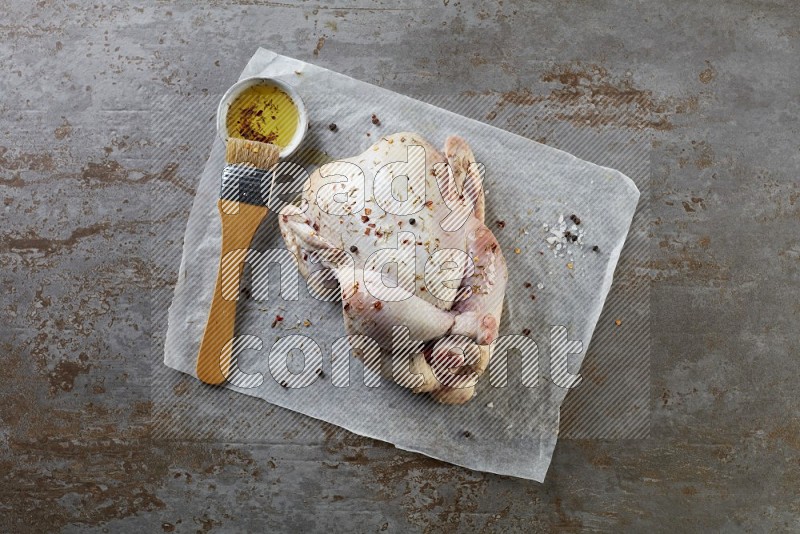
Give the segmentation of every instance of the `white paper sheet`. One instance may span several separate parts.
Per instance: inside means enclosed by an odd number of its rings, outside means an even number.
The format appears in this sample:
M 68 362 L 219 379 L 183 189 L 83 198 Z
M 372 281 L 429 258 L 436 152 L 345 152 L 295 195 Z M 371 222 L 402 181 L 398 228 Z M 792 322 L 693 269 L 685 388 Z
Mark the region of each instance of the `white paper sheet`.
M 240 367 L 250 373 L 260 372 L 265 379 L 259 388 L 229 388 L 394 445 L 468 468 L 543 481 L 557 439 L 559 407 L 567 391 L 553 383 L 548 365 L 551 331 L 553 326 L 566 326 L 568 339 L 580 341 L 584 350 L 568 359 L 568 371 L 577 374 L 607 294 L 640 194 L 631 180 L 617 171 L 595 165 L 553 148 L 311 64 L 259 49 L 242 72 L 240 79 L 256 75 L 278 78 L 295 87 L 308 108 L 311 127 L 294 161 L 312 172 L 320 163 L 361 153 L 381 136 L 402 131 L 416 131 L 437 147 L 450 133 L 467 138 L 478 160 L 485 165 L 486 223 L 498 237 L 509 267 L 509 280 L 500 335 L 525 333 L 538 344 L 541 376 L 534 387 L 523 386 L 518 355 L 509 354 L 507 387 L 491 387 L 488 374 L 482 379 L 475 399 L 463 406 L 441 406 L 425 395 L 416 396 L 386 380 L 376 389 L 362 383 L 363 366 L 351 358 L 350 388 L 334 387 L 331 382 L 331 343 L 345 335 L 339 302 L 322 303 L 309 296 L 302 280 L 299 301 L 285 301 L 279 297 L 277 273 L 271 273 L 269 299 L 240 299 L 237 311 L 237 335 L 255 335 L 264 343 L 260 351 L 248 351 L 240 357 Z M 169 315 L 164 364 L 194 376 L 198 349 L 206 321 L 218 268 L 221 230 L 216 204 L 224 160 L 224 145 L 217 139 L 203 172 L 187 226 L 178 283 Z M 299 333 L 312 339 L 322 350 L 324 375 L 304 389 L 282 388 L 270 375 L 267 357 L 277 337 Z M 258 231 L 253 248 L 260 250 L 285 248 L 272 213 Z M 552 231 L 563 227 L 581 235 L 581 242 L 547 243 Z M 380 127 L 370 121 L 373 112 L 380 118 Z M 573 213 L 581 219 L 578 226 L 569 218 Z M 276 314 L 285 318 L 273 327 Z M 327 126 L 336 123 L 336 133 Z

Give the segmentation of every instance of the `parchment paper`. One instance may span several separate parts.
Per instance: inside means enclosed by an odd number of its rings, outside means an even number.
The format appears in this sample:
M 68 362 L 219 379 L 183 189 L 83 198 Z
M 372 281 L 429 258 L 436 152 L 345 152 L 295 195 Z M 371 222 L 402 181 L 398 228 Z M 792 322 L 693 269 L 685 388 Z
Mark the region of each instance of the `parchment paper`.
M 486 222 L 500 241 L 510 272 L 500 335 L 524 333 L 536 342 L 539 352 L 540 378 L 524 386 L 517 353 L 508 354 L 508 386 L 493 388 L 487 375 L 481 380 L 476 397 L 464 406 L 445 406 L 383 380 L 380 387 L 368 387 L 362 383 L 363 365 L 350 358 L 350 387 L 334 387 L 331 382 L 331 344 L 345 335 L 339 302 L 321 302 L 309 296 L 301 279 L 299 301 L 284 301 L 279 295 L 277 269 L 269 272 L 269 299 L 245 298 L 253 281 L 245 281 L 237 310 L 237 335 L 257 336 L 263 343 L 262 349 L 241 353 L 239 367 L 249 373 L 262 373 L 264 380 L 258 388 L 227 387 L 393 445 L 473 469 L 543 481 L 557 440 L 559 407 L 568 390 L 553 383 L 549 365 L 551 329 L 555 326 L 565 326 L 568 339 L 582 342 L 582 351 L 569 357 L 567 371 L 577 374 L 612 281 L 614 270 L 638 201 L 639 192 L 633 182 L 620 172 L 592 164 L 559 150 L 311 64 L 259 49 L 242 72 L 240 79 L 257 75 L 278 78 L 295 87 L 308 108 L 311 127 L 298 153 L 290 159 L 311 171 L 322 163 L 359 154 L 384 135 L 402 131 L 415 131 L 439 148 L 450 133 L 466 137 L 479 161 L 485 165 Z M 217 138 L 204 170 L 188 220 L 178 281 L 169 315 L 164 356 L 165 365 L 194 376 L 198 349 L 207 318 L 219 261 L 221 227 L 216 205 L 224 159 L 224 144 Z M 322 348 L 324 373 L 309 387 L 299 389 L 283 388 L 271 376 L 267 360 L 274 341 L 289 334 L 303 334 Z M 259 230 L 252 248 L 259 250 L 285 248 L 272 212 Z M 581 237 L 577 242 L 563 236 L 565 230 Z M 380 120 L 380 126 L 372 123 L 373 112 Z M 580 225 L 569 218 L 577 215 Z M 276 314 L 284 319 L 275 324 Z

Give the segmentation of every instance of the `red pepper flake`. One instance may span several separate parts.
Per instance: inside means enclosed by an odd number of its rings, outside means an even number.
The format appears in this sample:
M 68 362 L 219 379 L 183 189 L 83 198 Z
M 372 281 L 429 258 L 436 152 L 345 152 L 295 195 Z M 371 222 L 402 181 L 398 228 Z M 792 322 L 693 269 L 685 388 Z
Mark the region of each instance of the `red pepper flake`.
M 370 220 L 368 216 L 366 215 L 362 215 L 361 218 L 362 222 L 366 223 Z
M 313 227 L 314 230 L 318 232 L 320 228 L 318 223 L 316 222 L 314 222 Z
M 375 235 L 378 237 L 382 237 L 383 236 L 383 232 L 379 230 L 377 230 Z
M 272 328 L 274 328 L 277 324 L 277 323 L 282 321 L 285 319 L 281 316 L 276 314 L 275 318 L 272 323 Z
M 372 229 L 368 227 L 368 228 L 365 229 L 364 234 L 366 235 L 370 235 L 371 230 Z
M 382 302 L 380 301 L 376 301 L 373 305 L 373 307 L 377 310 L 381 310 L 383 306 Z
M 371 117 L 371 120 L 374 125 L 380 125 L 381 123 L 379 119 L 376 114 L 373 113 Z
M 425 202 L 424 206 L 430 208 L 433 206 L 433 200 L 429 200 Z
M 373 211 L 369 208 L 365 208 L 364 211 L 364 212 L 366 215 L 370 215 L 372 212 Z

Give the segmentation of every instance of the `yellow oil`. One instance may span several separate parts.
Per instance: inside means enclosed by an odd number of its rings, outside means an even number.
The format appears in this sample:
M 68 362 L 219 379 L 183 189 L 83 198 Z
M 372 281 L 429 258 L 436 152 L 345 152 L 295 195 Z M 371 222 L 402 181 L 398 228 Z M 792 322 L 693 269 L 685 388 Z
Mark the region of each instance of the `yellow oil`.
M 286 92 L 272 85 L 258 84 L 248 88 L 232 102 L 226 117 L 226 125 L 229 136 L 273 144 L 281 148 L 288 146 L 297 131 L 299 124 L 299 110 Z

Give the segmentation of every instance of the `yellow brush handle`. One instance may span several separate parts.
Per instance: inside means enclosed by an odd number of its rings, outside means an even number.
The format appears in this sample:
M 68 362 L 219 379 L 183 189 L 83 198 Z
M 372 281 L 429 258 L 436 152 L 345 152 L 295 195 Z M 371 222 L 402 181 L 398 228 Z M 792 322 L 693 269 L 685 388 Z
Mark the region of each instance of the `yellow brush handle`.
M 267 206 L 257 206 L 220 199 L 218 206 L 222 224 L 222 243 L 219 269 L 208 319 L 197 359 L 197 376 L 203 382 L 215 385 L 225 382 L 231 371 L 232 341 L 234 333 L 237 300 L 235 299 L 238 294 L 245 252 L 249 247 L 256 231 L 268 212 Z M 235 251 L 242 251 L 234 265 L 229 265 L 232 258 L 236 258 Z

